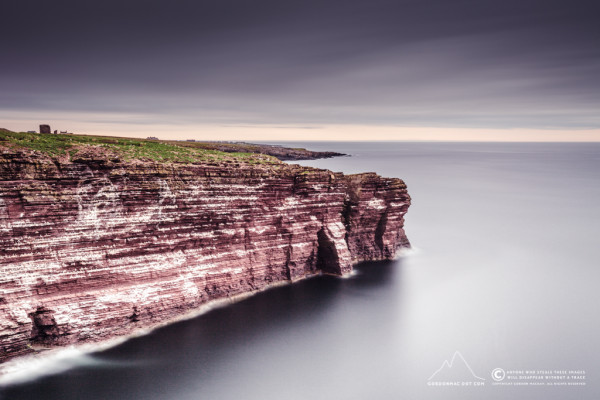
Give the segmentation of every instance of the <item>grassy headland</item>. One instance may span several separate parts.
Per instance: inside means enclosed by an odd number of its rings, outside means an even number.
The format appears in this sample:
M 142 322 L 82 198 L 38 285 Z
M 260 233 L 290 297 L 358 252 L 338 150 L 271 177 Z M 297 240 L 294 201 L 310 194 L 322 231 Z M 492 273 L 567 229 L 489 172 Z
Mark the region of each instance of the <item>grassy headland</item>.
M 227 146 L 227 151 L 221 151 L 217 148 L 221 143 L 203 142 L 184 142 L 102 136 L 63 134 L 46 134 L 15 132 L 0 128 L 0 147 L 19 149 L 27 149 L 37 151 L 53 158 L 61 158 L 66 157 L 72 159 L 93 154 L 98 156 L 105 155 L 110 158 L 128 161 L 137 159 L 151 161 L 185 163 L 208 162 L 231 162 L 280 164 L 279 160 L 273 156 L 255 151 L 258 145 L 227 143 L 221 144 Z

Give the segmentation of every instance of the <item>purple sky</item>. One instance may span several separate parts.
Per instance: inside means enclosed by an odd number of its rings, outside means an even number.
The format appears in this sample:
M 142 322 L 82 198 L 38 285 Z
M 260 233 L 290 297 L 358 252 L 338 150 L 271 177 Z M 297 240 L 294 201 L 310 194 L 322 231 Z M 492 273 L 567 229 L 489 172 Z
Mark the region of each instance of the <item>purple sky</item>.
M 3 58 L 0 68 L 0 127 L 21 130 L 36 129 L 39 122 L 51 122 L 56 128 L 92 133 L 143 134 L 211 139 L 297 139 L 332 138 L 376 139 L 429 138 L 434 131 L 449 139 L 461 138 L 460 132 L 485 139 L 486 131 L 501 139 L 527 138 L 527 131 L 563 140 L 583 138 L 600 141 L 600 5 L 599 1 L 512 0 L 417 0 L 407 1 L 303 0 L 75 1 L 20 1 L 3 2 L 0 42 Z

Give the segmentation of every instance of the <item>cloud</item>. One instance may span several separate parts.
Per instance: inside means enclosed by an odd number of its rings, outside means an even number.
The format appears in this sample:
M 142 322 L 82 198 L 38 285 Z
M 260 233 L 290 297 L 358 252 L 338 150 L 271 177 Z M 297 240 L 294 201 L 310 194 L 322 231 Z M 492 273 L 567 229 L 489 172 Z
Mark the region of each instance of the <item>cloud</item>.
M 15 32 L 0 39 L 7 58 L 0 67 L 0 111 L 16 111 L 107 114 L 125 123 L 233 124 L 338 125 L 383 125 L 456 127 L 584 129 L 600 127 L 600 47 L 600 29 L 595 18 L 600 7 L 593 1 L 575 1 L 566 7 L 564 2 L 532 0 L 476 1 L 415 0 L 335 1 L 179 1 L 82 2 L 60 1 L 54 2 L 11 2 L 7 7 L 5 32 Z

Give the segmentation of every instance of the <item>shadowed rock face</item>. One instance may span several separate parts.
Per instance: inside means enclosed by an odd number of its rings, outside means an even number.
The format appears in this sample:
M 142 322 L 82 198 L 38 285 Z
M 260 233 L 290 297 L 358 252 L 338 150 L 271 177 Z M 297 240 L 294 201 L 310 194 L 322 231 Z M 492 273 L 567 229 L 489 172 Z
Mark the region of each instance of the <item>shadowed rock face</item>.
M 33 312 L 28 314 L 32 322 L 31 341 L 37 343 L 47 343 L 52 344 L 59 338 L 60 334 L 55 318 L 53 316 L 53 311 L 49 310 L 42 306 L 40 306 Z
M 28 344 L 50 346 L 85 341 L 97 341 L 129 333 L 137 329 L 154 326 L 182 315 L 210 301 L 259 290 L 277 282 L 298 280 L 318 273 L 346 274 L 357 261 L 395 258 L 397 249 L 410 246 L 403 230 L 404 216 L 411 202 L 402 180 L 382 178 L 372 173 L 345 176 L 339 173 L 285 164 L 164 164 L 137 161 L 125 163 L 93 158 L 62 162 L 30 152 L 4 150 L 0 157 L 0 360 L 30 352 Z

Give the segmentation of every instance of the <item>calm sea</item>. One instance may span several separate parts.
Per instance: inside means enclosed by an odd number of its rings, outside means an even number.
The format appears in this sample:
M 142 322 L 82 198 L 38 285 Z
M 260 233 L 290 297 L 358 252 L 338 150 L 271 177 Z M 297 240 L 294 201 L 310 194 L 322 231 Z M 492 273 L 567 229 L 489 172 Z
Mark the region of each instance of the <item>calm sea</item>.
M 600 144 L 398 143 L 294 143 L 294 147 L 339 151 L 353 156 L 300 163 L 350 173 L 372 171 L 388 177 L 404 178 L 414 202 L 406 217 L 406 230 L 415 250 L 398 261 L 362 264 L 351 278 L 320 277 L 264 292 L 246 300 L 158 330 L 105 351 L 85 355 L 72 352 L 44 365 L 31 367 L 30 380 L 0 389 L 0 397 L 7 399 L 238 399 L 242 400 L 303 399 L 600 399 Z

